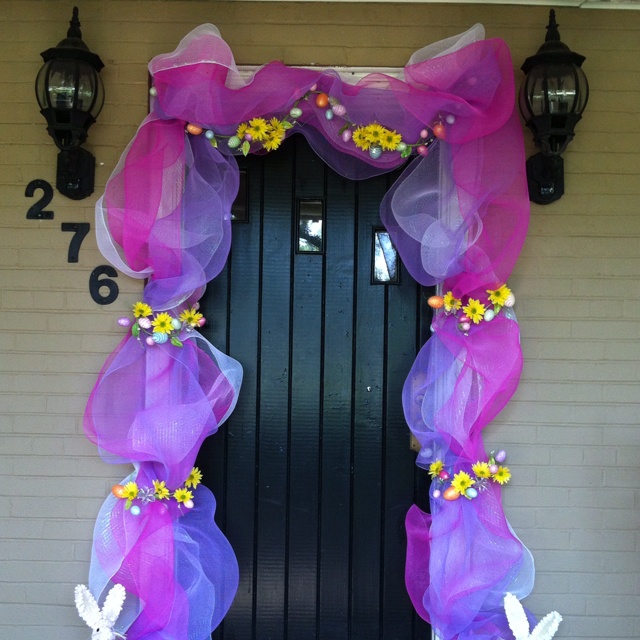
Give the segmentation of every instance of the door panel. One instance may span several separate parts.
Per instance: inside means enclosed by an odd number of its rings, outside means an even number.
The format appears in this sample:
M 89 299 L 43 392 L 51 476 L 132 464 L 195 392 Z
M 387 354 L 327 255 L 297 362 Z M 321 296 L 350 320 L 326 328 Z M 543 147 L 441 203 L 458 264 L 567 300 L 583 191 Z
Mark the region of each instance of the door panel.
M 418 286 L 401 267 L 401 285 L 372 284 L 373 231 L 380 227 L 379 205 L 394 176 L 384 176 L 357 183 L 345 180 L 326 167 L 300 136 L 295 136 L 274 154 L 246 159 L 248 186 L 248 223 L 234 223 L 232 253 L 225 271 L 211 283 L 203 300 L 207 338 L 242 363 L 245 376 L 237 408 L 218 434 L 206 440 L 197 462 L 218 500 L 217 520 L 233 546 L 240 564 L 240 586 L 234 604 L 214 638 L 221 640 L 405 640 L 430 638 L 428 626 L 415 616 L 404 587 L 405 515 L 416 494 L 416 484 L 425 482 L 417 469 L 401 407 L 401 388 L 416 354 L 426 308 Z M 298 209 L 301 198 L 324 202 L 323 252 L 298 252 Z

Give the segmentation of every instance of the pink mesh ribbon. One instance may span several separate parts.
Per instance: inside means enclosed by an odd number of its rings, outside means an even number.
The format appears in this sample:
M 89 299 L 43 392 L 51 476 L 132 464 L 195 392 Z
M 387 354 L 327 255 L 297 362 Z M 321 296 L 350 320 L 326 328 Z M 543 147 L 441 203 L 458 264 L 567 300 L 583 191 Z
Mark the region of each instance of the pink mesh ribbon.
M 128 276 L 147 279 L 143 301 L 175 316 L 198 300 L 207 283 L 222 270 L 231 243 L 230 209 L 238 188 L 238 171 L 233 152 L 223 141 L 250 118 L 284 118 L 295 104 L 302 112 L 290 133 L 300 132 L 323 159 L 342 175 L 356 180 L 389 171 L 406 162 L 398 151 L 372 156 L 341 135 L 344 120 L 327 118 L 326 109 L 305 98 L 312 91 L 326 92 L 358 126 L 379 123 L 412 144 L 435 122 L 446 123 L 446 133 L 406 168 L 382 203 L 381 216 L 412 276 L 425 285 L 442 283 L 457 296 L 486 296 L 485 290 L 505 284 L 525 238 L 528 210 L 521 131 L 513 109 L 513 70 L 508 50 L 501 40 L 484 40 L 481 27 L 423 49 L 412 56 L 401 80 L 376 72 L 351 85 L 338 72 L 288 68 L 274 61 L 244 80 L 238 72 L 230 50 L 213 25 L 202 25 L 186 36 L 173 53 L 156 57 L 149 65 L 156 93 L 151 112 L 122 156 L 95 211 L 98 240 L 103 255 Z M 242 376 L 241 367 L 194 332 L 182 335 L 183 349 L 167 344 L 149 347 L 129 336 L 107 360 L 87 405 L 84 430 L 107 462 L 132 462 L 136 469 L 129 478 L 148 491 L 156 479 L 173 488 L 184 483 L 203 439 L 217 430 L 234 408 Z M 91 591 L 98 596 L 113 582 L 123 583 L 129 595 L 120 626 L 130 640 L 204 640 L 225 615 L 237 587 L 237 566 L 232 549 L 214 523 L 215 501 L 209 491 L 199 486 L 192 510 L 160 499 L 143 504 L 138 517 L 125 508 L 124 501 L 109 496 L 100 513 L 95 530 L 90 581 Z M 443 639 L 510 637 L 500 600 L 507 589 L 525 596 L 533 577 L 530 557 L 507 523 L 500 504 L 500 490 L 493 487 L 475 501 L 433 502 L 431 516 L 412 508 L 408 515 L 407 587 L 418 613 L 430 621 Z M 504 314 L 462 336 L 452 318 L 437 315 L 434 335 L 421 351 L 405 385 L 404 402 L 408 423 L 422 445 L 418 464 L 441 458 L 458 470 L 485 455 L 480 432 L 507 402 L 517 385 L 521 360 L 515 316 Z M 186 134 L 187 122 L 209 130 L 220 140 L 216 149 L 204 136 Z

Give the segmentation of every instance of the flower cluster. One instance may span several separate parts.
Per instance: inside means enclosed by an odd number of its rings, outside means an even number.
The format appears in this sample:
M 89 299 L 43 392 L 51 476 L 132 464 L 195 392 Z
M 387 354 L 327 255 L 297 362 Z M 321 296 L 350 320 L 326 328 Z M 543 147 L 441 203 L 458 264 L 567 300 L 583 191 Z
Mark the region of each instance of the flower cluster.
M 475 298 L 468 298 L 465 304 L 462 299 L 455 297 L 452 291 L 448 291 L 444 296 L 433 296 L 429 298 L 428 305 L 435 309 L 444 308 L 445 313 L 456 317 L 459 329 L 467 336 L 472 324 L 478 324 L 483 321 L 488 322 L 494 319 L 503 307 L 512 307 L 515 303 L 515 296 L 507 286 L 504 284 L 494 290 L 486 290 L 488 297 L 486 304 Z
M 479 461 L 471 466 L 471 472 L 459 471 L 451 477 L 450 471 L 445 469 L 443 460 L 436 460 L 429 465 L 429 473 L 436 486 L 432 493 L 432 497 L 437 499 L 442 496 L 445 500 L 452 501 L 462 496 L 470 500 L 476 498 L 480 492 L 486 489 L 490 481 L 503 485 L 509 482 L 511 475 L 509 468 L 500 464 L 506 460 L 506 452 L 502 450 L 495 453 L 491 452 L 488 461 Z M 448 482 L 449 486 L 445 487 Z
M 201 483 L 202 473 L 197 467 L 193 467 L 183 486 L 175 489 L 172 493 L 163 481 L 153 479 L 151 487 L 139 487 L 137 483 L 132 481 L 124 485 L 117 484 L 112 487 L 112 493 L 117 498 L 126 500 L 125 509 L 130 511 L 133 515 L 139 515 L 141 511 L 140 506 L 133 501 L 144 505 L 156 501 L 175 499 L 179 506 L 183 506 L 187 509 L 193 508 L 193 492 L 188 489 L 195 489 Z
M 202 314 L 198 312 L 199 306 L 197 302 L 193 307 L 184 309 L 177 318 L 164 311 L 155 314 L 150 306 L 143 302 L 136 302 L 133 306 L 134 323 L 130 318 L 123 317 L 118 320 L 119 326 L 131 327 L 131 334 L 140 341 L 146 336 L 145 341 L 147 345 L 152 346 L 169 342 L 176 347 L 182 347 L 183 343 L 178 336 L 183 331 L 190 332 L 199 327 L 203 327 L 206 321 Z
M 238 149 L 246 156 L 249 152 L 261 150 L 272 151 L 277 149 L 285 139 L 288 130 L 299 124 L 298 120 L 304 113 L 299 103 L 306 101 L 320 110 L 328 121 L 338 118 L 343 122 L 337 133 L 344 143 L 353 143 L 357 149 L 368 152 L 371 158 L 377 159 L 385 152 L 399 152 L 402 158 L 408 158 L 413 152 L 426 157 L 429 148 L 436 140 L 446 138 L 446 125 L 454 125 L 456 116 L 449 114 L 444 118 L 439 117 L 432 125 L 422 128 L 415 143 L 404 141 L 401 134 L 378 123 L 359 124 L 350 120 L 345 106 L 335 98 L 321 91 L 315 85 L 295 102 L 288 113 L 268 120 L 262 117 L 253 118 L 245 122 L 240 123 L 233 135 L 216 134 L 213 130 L 206 130 L 194 123 L 187 123 L 186 131 L 194 136 L 203 133 L 214 147 L 218 147 L 218 139 L 225 140 L 230 149 Z

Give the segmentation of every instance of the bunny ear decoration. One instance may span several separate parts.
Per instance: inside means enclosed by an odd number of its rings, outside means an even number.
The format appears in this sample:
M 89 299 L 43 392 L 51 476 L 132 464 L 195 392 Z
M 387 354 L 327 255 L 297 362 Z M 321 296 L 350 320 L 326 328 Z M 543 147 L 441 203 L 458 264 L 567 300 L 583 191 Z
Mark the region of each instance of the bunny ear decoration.
M 529 622 L 523 607 L 514 594 L 510 593 L 506 593 L 504 600 L 504 607 L 509 626 L 516 640 L 528 640 L 529 636 Z
M 94 629 L 99 626 L 102 618 L 99 606 L 96 600 L 85 585 L 77 585 L 75 588 L 75 603 L 78 613 L 88 626 Z
M 107 623 L 112 627 L 120 614 L 126 597 L 126 591 L 123 585 L 119 584 L 115 584 L 110 590 L 105 599 L 102 610 L 102 616 Z
M 535 627 L 530 636 L 531 640 L 551 640 L 557 631 L 562 618 L 558 612 L 554 611 L 545 616 Z

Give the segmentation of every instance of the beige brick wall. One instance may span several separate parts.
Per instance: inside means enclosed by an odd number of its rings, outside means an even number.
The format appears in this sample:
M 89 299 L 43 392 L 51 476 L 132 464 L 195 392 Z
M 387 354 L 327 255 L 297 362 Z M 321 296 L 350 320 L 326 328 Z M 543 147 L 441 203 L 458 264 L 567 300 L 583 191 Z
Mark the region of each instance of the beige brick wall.
M 54 0 L 0 1 L 0 274 L 0 396 L 0 638 L 78 640 L 89 637 L 72 604 L 72 586 L 87 580 L 93 522 L 109 487 L 129 470 L 106 466 L 82 434 L 81 415 L 98 370 L 121 336 L 114 321 L 137 299 L 141 284 L 119 275 L 120 296 L 114 304 L 101 308 L 88 295 L 88 276 L 94 267 L 103 263 L 92 234 L 84 240 L 78 265 L 66 263 L 70 234 L 60 232 L 60 222 L 93 222 L 93 205 L 117 159 L 146 112 L 146 63 L 155 54 L 170 51 L 188 31 L 204 21 L 217 24 L 241 63 L 261 63 L 277 57 L 290 64 L 402 66 L 413 50 L 482 21 L 489 37 L 503 37 L 511 48 L 518 82 L 521 62 L 541 45 L 549 9 L 541 7 L 423 4 L 276 3 L 85 0 L 79 4 L 84 40 L 105 62 L 106 105 L 87 143 L 98 159 L 96 196 L 76 203 L 56 193 L 49 207 L 56 213 L 53 221 L 25 220 L 32 199 L 25 197 L 25 185 L 37 178 L 54 183 L 56 150 L 47 135 L 32 90 L 42 51 L 63 38 L 73 3 Z M 522 383 L 513 401 L 487 431 L 488 445 L 505 445 L 515 478 L 504 493 L 506 514 L 537 560 L 537 584 L 527 603 L 539 616 L 555 608 L 565 616 L 559 638 L 640 638 L 640 431 L 639 426 L 640 328 L 640 152 L 640 11 L 593 11 L 558 8 L 562 39 L 588 58 L 584 66 L 591 85 L 590 103 L 565 158 L 566 194 L 559 202 L 547 207 L 533 206 L 529 237 L 510 285 L 515 290 L 526 361 Z

